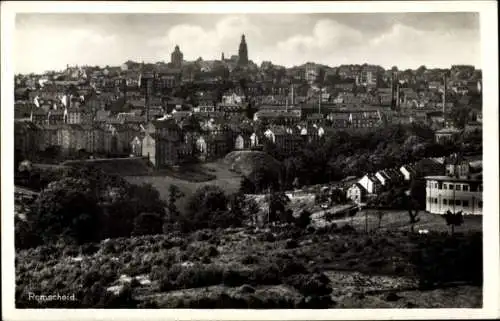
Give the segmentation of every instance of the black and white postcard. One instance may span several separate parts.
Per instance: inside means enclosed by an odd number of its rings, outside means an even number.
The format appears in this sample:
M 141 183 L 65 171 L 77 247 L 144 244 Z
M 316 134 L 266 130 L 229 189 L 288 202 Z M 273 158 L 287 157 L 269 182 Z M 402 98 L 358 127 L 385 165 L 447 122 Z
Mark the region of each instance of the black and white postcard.
M 493 318 L 499 314 L 498 103 L 498 43 L 496 5 L 494 1 L 424 2 L 90 2 L 6 2 L 2 2 L 2 305 L 5 320 L 193 319 L 198 320 L 280 319 Z

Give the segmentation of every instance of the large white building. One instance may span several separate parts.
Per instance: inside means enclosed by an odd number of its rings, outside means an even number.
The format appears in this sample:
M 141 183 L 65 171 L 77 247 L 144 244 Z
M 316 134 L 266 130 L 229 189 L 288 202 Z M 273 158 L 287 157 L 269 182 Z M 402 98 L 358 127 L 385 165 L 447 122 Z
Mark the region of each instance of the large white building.
M 460 211 L 465 215 L 482 215 L 483 203 L 482 193 L 483 189 L 482 174 L 471 175 L 459 177 L 455 176 L 426 176 L 426 211 L 436 214 L 444 214 L 449 210 L 453 213 Z

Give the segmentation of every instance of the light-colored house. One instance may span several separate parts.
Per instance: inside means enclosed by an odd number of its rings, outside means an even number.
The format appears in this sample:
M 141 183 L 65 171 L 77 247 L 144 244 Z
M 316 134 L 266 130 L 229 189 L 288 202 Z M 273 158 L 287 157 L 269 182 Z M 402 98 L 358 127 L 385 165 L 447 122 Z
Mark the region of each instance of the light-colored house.
M 274 144 L 275 140 L 275 136 L 274 132 L 270 129 L 268 129 L 264 132 L 264 136 L 271 140 Z
M 401 172 L 403 176 L 405 181 L 409 181 L 414 177 L 415 173 L 415 168 L 411 165 L 404 165 L 400 167 L 400 172 Z
M 383 170 L 376 172 L 375 176 L 383 186 L 387 185 L 390 181 L 391 179 L 387 173 Z
M 200 136 L 196 141 L 196 146 L 197 152 L 199 152 L 201 156 L 206 156 L 207 152 L 207 144 L 205 138 L 202 136 Z
M 256 133 L 252 133 L 252 135 L 250 137 L 250 141 L 251 147 L 256 147 L 259 143 L 259 139 Z
M 455 128 L 444 128 L 435 132 L 435 139 L 436 143 L 439 143 L 454 142 L 457 138 L 460 135 L 461 131 Z
M 234 148 L 237 150 L 241 150 L 245 148 L 245 141 L 242 135 L 238 135 L 235 140 L 235 144 Z
M 354 183 L 348 188 L 347 193 L 347 198 L 352 200 L 353 201 L 358 204 L 363 202 L 365 198 L 366 194 L 366 190 L 358 183 Z
M 141 139 L 137 136 L 135 136 L 130 143 L 131 149 L 131 154 L 138 157 L 141 156 L 142 156 L 142 143 Z
M 381 185 L 379 181 L 374 175 L 370 174 L 365 174 L 357 183 L 360 185 L 366 190 L 368 194 L 376 194 L 380 191 Z

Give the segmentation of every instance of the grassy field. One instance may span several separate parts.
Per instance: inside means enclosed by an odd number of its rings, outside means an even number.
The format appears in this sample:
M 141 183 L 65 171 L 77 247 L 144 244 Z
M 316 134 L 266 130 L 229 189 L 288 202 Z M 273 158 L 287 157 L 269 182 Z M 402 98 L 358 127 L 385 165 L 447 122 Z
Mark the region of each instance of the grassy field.
M 340 226 L 348 224 L 359 230 L 364 230 L 366 225 L 368 226 L 368 231 L 380 231 L 395 230 L 410 231 L 409 217 L 407 211 L 401 210 L 395 210 L 385 211 L 379 229 L 379 221 L 375 210 L 362 210 L 352 217 L 342 218 L 332 220 L 332 222 Z M 426 212 L 419 212 L 419 222 L 415 224 L 415 231 L 421 230 L 427 230 L 431 232 L 448 232 L 449 228 L 446 224 L 445 220 L 441 215 L 433 214 Z M 464 222 L 461 226 L 455 227 L 455 232 L 459 233 L 468 232 L 482 232 L 482 216 L 474 216 L 464 216 Z
M 224 164 L 221 160 L 216 162 L 208 163 L 197 165 L 196 170 L 202 173 L 205 173 L 207 178 L 210 176 L 215 176 L 215 179 L 208 180 L 201 182 L 196 182 L 183 179 L 179 176 L 175 177 L 167 174 L 161 175 L 160 174 L 143 176 L 125 176 L 125 179 L 131 183 L 138 184 L 149 183 L 160 192 L 160 197 L 164 200 L 168 200 L 168 189 L 170 185 L 177 185 L 181 191 L 185 194 L 185 197 L 178 200 L 176 205 L 181 209 L 183 209 L 186 203 L 186 199 L 200 187 L 206 185 L 215 185 L 220 187 L 228 194 L 236 192 L 240 188 L 241 175 L 231 171 L 228 165 Z

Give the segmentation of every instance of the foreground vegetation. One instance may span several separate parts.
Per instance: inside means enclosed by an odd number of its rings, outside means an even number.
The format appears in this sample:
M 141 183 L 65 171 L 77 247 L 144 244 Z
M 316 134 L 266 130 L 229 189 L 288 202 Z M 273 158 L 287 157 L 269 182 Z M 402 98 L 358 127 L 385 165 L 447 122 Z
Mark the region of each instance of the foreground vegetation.
M 404 232 L 375 232 L 367 234 L 349 226 L 303 229 L 291 225 L 262 230 L 250 228 L 206 229 L 184 234 L 174 233 L 105 240 L 101 242 L 70 246 L 63 244 L 46 245 L 19 251 L 16 256 L 16 307 L 121 308 L 152 307 L 169 308 L 313 308 L 355 307 L 360 303 L 352 298 L 380 298 L 388 304 L 401 304 L 407 307 L 424 307 L 412 300 L 401 301 L 399 292 L 432 293 L 447 286 L 466 285 L 478 288 L 482 283 L 482 239 L 480 233 L 457 234 L 452 237 L 444 233 L 421 235 Z M 77 301 L 36 302 L 27 298 L 29 293 L 76 293 Z M 113 285 L 118 286 L 112 291 L 108 289 Z M 477 292 L 474 301 L 480 302 Z M 357 288 L 361 281 L 366 283 Z

